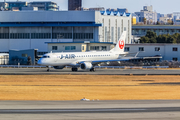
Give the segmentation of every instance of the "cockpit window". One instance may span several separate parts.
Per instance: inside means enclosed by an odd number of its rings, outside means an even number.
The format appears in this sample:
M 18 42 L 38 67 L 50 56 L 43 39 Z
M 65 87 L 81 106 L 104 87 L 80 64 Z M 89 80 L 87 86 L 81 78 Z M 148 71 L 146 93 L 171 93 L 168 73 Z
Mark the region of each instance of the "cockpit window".
M 50 58 L 50 56 L 44 56 L 41 58 Z

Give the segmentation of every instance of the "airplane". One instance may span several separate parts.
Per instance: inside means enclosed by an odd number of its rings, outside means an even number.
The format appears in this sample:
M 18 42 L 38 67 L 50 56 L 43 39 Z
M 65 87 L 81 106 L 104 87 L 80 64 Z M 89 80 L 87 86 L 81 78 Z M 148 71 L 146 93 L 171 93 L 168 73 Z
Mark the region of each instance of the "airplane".
M 108 51 L 99 51 L 81 52 L 70 52 L 52 53 L 48 53 L 44 55 L 43 56 L 43 57 L 39 59 L 38 64 L 42 66 L 46 66 L 48 67 L 47 71 L 50 71 L 50 66 L 53 66 L 55 70 L 56 69 L 62 69 L 68 66 L 72 68 L 72 71 L 78 71 L 78 68 L 81 68 L 82 70 L 95 71 L 95 65 L 100 64 L 98 63 L 117 61 L 124 61 L 132 59 L 137 59 L 137 57 L 123 57 L 129 53 L 124 52 L 125 42 L 126 35 L 126 31 L 124 31 L 121 36 L 115 47 L 112 50 Z

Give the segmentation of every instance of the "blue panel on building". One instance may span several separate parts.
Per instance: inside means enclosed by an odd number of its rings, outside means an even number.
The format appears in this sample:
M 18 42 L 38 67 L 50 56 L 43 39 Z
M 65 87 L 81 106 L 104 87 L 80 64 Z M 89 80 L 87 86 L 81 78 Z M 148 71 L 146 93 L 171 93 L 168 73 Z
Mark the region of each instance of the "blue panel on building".
M 72 26 L 77 27 L 75 26 L 84 27 L 92 27 L 90 26 L 95 27 L 102 26 L 102 24 L 99 24 L 91 22 L 87 23 L 81 22 L 12 22 L 14 23 L 10 22 L 1 22 L 0 25 L 0 27 L 52 27 L 56 26 L 54 27 L 59 26 Z

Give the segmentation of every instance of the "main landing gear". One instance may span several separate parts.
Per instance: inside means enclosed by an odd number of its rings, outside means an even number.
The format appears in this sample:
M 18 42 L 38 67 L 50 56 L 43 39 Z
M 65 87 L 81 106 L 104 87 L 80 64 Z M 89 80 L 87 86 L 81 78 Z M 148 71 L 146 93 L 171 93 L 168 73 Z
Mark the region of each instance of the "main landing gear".
M 73 72 L 78 71 L 78 68 L 72 68 L 72 70 Z
M 47 72 L 50 72 L 50 66 L 47 66 L 48 70 L 47 68 Z
M 77 72 L 78 70 L 78 68 L 72 68 L 73 73 L 74 72 Z M 95 68 L 91 68 L 90 71 L 91 72 L 95 72 Z
M 91 72 L 95 72 L 95 68 L 91 68 L 90 70 Z

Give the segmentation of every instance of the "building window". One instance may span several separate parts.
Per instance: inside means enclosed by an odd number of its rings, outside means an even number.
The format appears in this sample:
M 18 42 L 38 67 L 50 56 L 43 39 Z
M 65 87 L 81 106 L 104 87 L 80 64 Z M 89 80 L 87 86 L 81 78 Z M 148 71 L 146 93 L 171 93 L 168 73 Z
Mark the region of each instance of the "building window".
M 155 51 L 160 51 L 160 47 L 155 47 Z
M 118 27 L 118 40 L 120 37 L 120 27 Z
M 90 46 L 90 50 L 99 50 L 99 46 Z
M 65 46 L 65 50 L 76 50 L 76 46 Z
M 177 47 L 173 47 L 173 51 L 178 51 L 178 48 Z
M 107 42 L 108 34 L 107 27 L 105 27 L 105 42 Z
M 30 39 L 30 34 L 28 33 L 10 33 L 10 38 L 13 39 Z
M 0 33 L 0 39 L 9 39 L 9 33 Z
M 73 39 L 93 39 L 93 33 L 74 33 L 73 35 Z
M 139 47 L 139 51 L 144 51 L 144 47 Z
M 130 47 L 125 47 L 125 52 L 126 52 L 130 51 Z
M 71 46 L 65 46 L 65 50 L 71 50 Z
M 22 54 L 22 57 L 27 57 L 29 55 L 25 54 Z
M 71 46 L 71 50 L 76 50 L 76 46 Z
M 114 42 L 114 27 L 111 27 L 111 41 Z
M 31 33 L 31 39 L 51 39 L 51 33 Z
M 52 36 L 53 39 L 72 39 L 72 33 L 53 33 Z
M 178 58 L 173 58 L 173 61 L 178 61 Z
M 52 46 L 52 50 L 57 50 L 59 48 L 56 46 Z
M 47 53 L 48 52 L 37 52 L 37 55 L 43 55 Z
M 101 50 L 107 50 L 107 46 L 101 46 Z
M 82 46 L 82 50 L 84 50 L 84 46 Z

